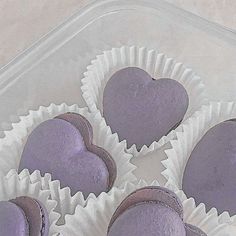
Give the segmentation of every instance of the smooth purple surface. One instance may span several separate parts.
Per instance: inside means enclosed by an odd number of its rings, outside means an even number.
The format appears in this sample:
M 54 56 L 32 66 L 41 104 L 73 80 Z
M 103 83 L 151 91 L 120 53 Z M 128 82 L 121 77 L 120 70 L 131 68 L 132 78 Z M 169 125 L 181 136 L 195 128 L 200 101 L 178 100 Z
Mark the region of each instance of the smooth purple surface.
M 203 232 L 203 231 L 198 228 L 194 226 L 189 224 L 185 224 L 186 230 L 186 236 L 207 236 L 207 234 Z
M 189 102 L 188 95 L 184 87 L 176 81 L 171 79 L 162 79 L 154 80 L 144 71 L 135 67 L 129 67 L 116 72 L 107 83 L 103 95 L 103 114 L 107 123 L 111 128 L 113 132 L 117 132 L 121 140 L 126 139 L 129 147 L 135 143 L 139 151 L 143 145 L 149 146 L 154 141 L 158 141 L 162 136 L 166 135 L 177 125 L 181 122 L 187 110 Z
M 104 149 L 94 144 L 93 143 L 93 129 L 91 125 L 87 119 L 81 115 L 80 115 L 76 113 L 72 113 L 68 112 L 68 113 L 61 114 L 55 118 L 57 118 L 62 119 L 68 122 L 77 128 L 80 132 L 83 138 L 83 140 L 88 151 L 93 153 L 101 158 L 106 165 L 107 168 L 109 173 L 109 185 L 107 189 L 107 191 L 111 189 L 112 188 L 116 178 L 117 174 L 117 170 L 115 161 L 113 159 L 109 153 Z
M 167 188 L 156 186 L 146 186 L 133 192 L 124 199 L 113 214 L 108 227 L 108 236 L 160 236 L 180 236 L 205 236 L 206 234 L 196 227 L 188 224 L 184 224 L 183 219 L 183 206 L 176 194 Z
M 87 150 L 82 137 L 78 129 L 67 121 L 60 119 L 51 119 L 42 123 L 36 128 L 32 132 L 29 136 L 24 148 L 20 162 L 19 171 L 27 167 L 31 173 L 35 170 L 40 170 L 42 174 L 48 173 L 52 173 L 52 178 L 60 180 L 62 187 L 69 186 L 71 189 L 72 194 L 74 194 L 78 191 L 82 191 L 86 198 L 91 192 L 98 195 L 102 192 L 107 190 L 109 182 L 109 173 L 105 163 L 101 158 Z
M 149 202 L 147 203 L 141 203 L 132 207 L 128 208 L 124 213 L 120 215 L 112 225 L 108 233 L 108 236 L 184 236 L 186 235 L 184 223 L 177 213 L 172 209 L 162 204 L 158 204 L 155 202 Z
M 28 222 L 24 213 L 23 210 L 13 203 L 6 201 L 0 201 L 0 236 L 29 236 Z
M 225 211 L 229 211 L 231 215 L 236 215 L 236 206 L 235 202 L 236 196 L 236 127 L 236 121 L 225 121 L 210 129 L 195 147 L 188 161 L 184 172 L 183 181 L 183 189 L 188 197 L 194 197 L 197 203 L 205 203 L 207 211 L 213 207 L 216 207 L 219 213 Z
M 48 236 L 49 228 L 49 220 L 48 213 L 46 210 L 39 202 L 32 198 L 24 196 L 20 197 L 18 197 L 10 201 L 14 203 L 23 210 L 28 221 L 29 225 L 29 230 L 30 236 Z
M 170 190 L 169 189 L 158 186 L 146 186 L 135 191 L 126 197 L 119 206 L 114 213 L 110 222 L 110 225 L 112 225 L 119 215 L 120 215 L 124 212 L 130 207 L 136 204 L 138 204 L 142 202 L 158 202 L 158 204 L 163 204 L 172 209 L 178 214 L 181 219 L 183 219 L 183 208 L 182 204 L 176 194 Z

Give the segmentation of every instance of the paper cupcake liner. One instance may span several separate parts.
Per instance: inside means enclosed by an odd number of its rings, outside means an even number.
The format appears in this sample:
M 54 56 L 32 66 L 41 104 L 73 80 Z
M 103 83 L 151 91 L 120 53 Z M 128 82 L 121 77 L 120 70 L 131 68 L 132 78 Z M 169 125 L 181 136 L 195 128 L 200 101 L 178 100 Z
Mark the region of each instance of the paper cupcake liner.
M 56 180 L 53 181 L 50 174 L 48 173 L 47 173 L 43 176 L 42 177 L 39 170 L 34 171 L 31 175 L 27 169 L 22 170 L 19 174 L 17 172 L 15 169 L 11 169 L 7 175 L 8 176 L 14 175 L 18 175 L 18 178 L 23 181 L 25 178 L 29 180 L 31 184 L 39 183 L 42 190 L 49 190 L 50 192 L 49 199 L 51 199 L 57 202 L 57 206 L 55 207 L 54 211 L 60 214 L 60 217 L 56 223 L 57 225 L 61 225 L 65 223 L 65 215 L 70 214 L 70 215 L 74 214 L 76 206 L 78 205 L 82 206 L 85 206 L 86 202 L 83 196 L 82 192 L 78 192 L 73 196 L 71 196 L 70 188 L 69 187 L 61 188 L 60 185 L 60 181 Z
M 173 58 L 169 58 L 165 55 L 154 50 L 151 50 L 144 47 L 140 48 L 135 46 L 123 46 L 119 48 L 113 48 L 109 51 L 104 51 L 103 54 L 97 56 L 86 69 L 88 70 L 84 73 L 84 77 L 82 80 L 82 88 L 83 96 L 89 108 L 92 112 L 96 112 L 99 110 L 102 115 L 103 113 L 103 107 L 102 102 L 104 89 L 108 80 L 116 71 L 122 68 L 130 66 L 135 66 L 143 69 L 149 73 L 154 78 L 171 78 L 181 83 L 186 89 L 190 99 L 189 106 L 182 123 L 196 111 L 199 110 L 202 105 L 207 103 L 208 101 L 205 91 L 205 87 L 199 76 L 194 73 L 192 69 L 185 67 L 181 62 L 176 62 Z M 159 141 L 155 141 L 149 146 L 144 145 L 139 152 L 135 144 L 128 148 L 127 152 L 131 153 L 135 156 L 143 155 L 160 147 L 172 139 L 176 137 L 175 132 L 181 130 L 182 126 L 181 124 L 175 131 L 170 132 L 167 136 L 163 136 Z
M 183 132 L 177 132 L 177 140 L 173 140 L 170 142 L 172 147 L 171 149 L 165 151 L 167 159 L 162 161 L 162 163 L 166 169 L 161 174 L 166 178 L 168 187 L 174 189 L 182 189 L 182 180 L 185 167 L 193 149 L 200 140 L 209 129 L 221 122 L 226 120 L 231 119 L 236 117 L 236 103 L 216 102 L 212 102 L 207 106 L 203 106 L 201 110 L 192 116 L 183 126 Z M 231 217 L 228 212 L 225 212 L 220 215 L 220 222 L 225 223 L 229 223 L 236 226 L 236 215 Z M 236 234 L 236 227 L 235 228 L 235 236 Z
M 123 189 L 113 188 L 108 194 L 104 193 L 100 195 L 97 199 L 90 199 L 87 204 L 85 208 L 79 206 L 77 207 L 74 215 L 66 216 L 66 221 L 65 225 L 61 226 L 60 230 L 64 236 L 74 236 L 78 235 L 83 236 L 107 236 L 107 229 L 111 218 L 116 209 L 125 197 L 135 190 L 148 185 L 145 181 L 141 181 L 135 185 L 131 183 L 127 183 Z M 220 224 L 216 211 L 212 210 L 211 212 L 206 213 L 205 208 L 201 203 L 198 207 L 192 198 L 186 199 L 182 191 L 177 191 L 176 193 L 180 199 L 183 205 L 184 211 L 184 222 L 194 225 L 200 228 L 210 236 L 222 236 L 231 235 L 226 233 L 227 229 L 227 224 Z M 158 182 L 154 182 L 150 185 L 158 185 Z
M 90 47 L 88 51 L 82 53 L 77 53 L 64 58 L 62 57 L 54 63 L 44 63 L 43 70 L 37 71 L 34 74 L 34 79 L 36 80 L 43 77 L 50 78 L 50 81 L 46 84 L 55 86 L 55 83 L 51 82 L 52 77 L 52 81 L 56 81 L 57 88 L 64 88 L 64 93 L 70 95 L 66 97 L 67 105 L 73 105 L 76 97 L 79 107 L 83 107 L 85 103 L 84 102 L 80 90 L 81 84 L 81 80 L 76 80 L 76 78 L 81 78 L 81 73 L 86 67 L 88 63 L 91 59 L 91 55 L 96 55 L 102 53 L 102 51 L 111 48 L 111 45 L 105 43 L 101 40 L 97 46 L 97 48 Z M 52 100 L 55 104 L 60 104 L 65 101 L 61 100 L 65 97 L 61 93 L 61 89 L 58 90 L 60 91 L 54 90 L 51 97 L 49 94 L 46 99 L 43 98 L 44 96 L 36 94 L 31 94 L 29 98 L 25 101 L 14 111 L 12 110 L 10 115 L 4 119 L 4 122 L 0 123 L 0 138 L 4 137 L 4 131 L 12 129 L 12 124 L 19 122 L 19 117 L 27 115 L 29 110 L 39 109 L 37 104 L 41 104 L 44 106 L 49 106 Z M 117 41 L 116 45 L 120 46 L 122 44 Z M 66 87 L 65 84 L 65 77 L 66 79 Z M 42 89 L 46 87 L 43 85 Z M 75 85 L 75 80 L 77 83 Z
M 105 122 L 102 118 L 99 113 L 90 114 L 86 108 L 80 108 L 76 105 L 68 106 L 65 104 L 58 105 L 52 104 L 47 107 L 40 106 L 38 110 L 34 111 L 31 110 L 27 116 L 22 116 L 18 118 L 21 120 L 17 123 L 12 124 L 13 129 L 9 131 L 5 131 L 5 137 L 1 140 L 0 145 L 0 173 L 5 174 L 12 169 L 18 169 L 19 164 L 22 152 L 28 136 L 34 128 L 44 121 L 53 118 L 58 115 L 64 113 L 69 112 L 73 112 L 78 113 L 84 116 L 91 124 L 93 128 L 93 143 L 103 148 L 109 152 L 113 158 L 116 164 L 117 168 L 117 177 L 115 181 L 114 186 L 120 187 L 127 181 L 133 181 L 137 179 L 132 172 L 133 172 L 136 167 L 132 164 L 130 162 L 132 155 L 125 152 L 125 142 L 119 142 L 117 134 L 112 134 L 110 128 L 106 126 Z
M 56 223 L 60 217 L 60 213 L 59 215 L 55 210 L 57 203 L 56 201 L 49 198 L 50 196 L 50 191 L 48 190 L 43 190 L 42 191 L 40 182 L 31 183 L 29 176 L 22 179 L 19 176 L 16 172 L 14 173 L 12 172 L 7 175 L 0 178 L 0 201 L 7 201 L 13 199 L 17 198 L 15 197 L 26 196 L 31 197 L 37 200 L 44 205 L 45 209 L 46 208 L 49 215 L 49 220 L 50 224 L 49 229 L 49 236 L 55 236 L 59 235 L 59 231 L 60 232 Z

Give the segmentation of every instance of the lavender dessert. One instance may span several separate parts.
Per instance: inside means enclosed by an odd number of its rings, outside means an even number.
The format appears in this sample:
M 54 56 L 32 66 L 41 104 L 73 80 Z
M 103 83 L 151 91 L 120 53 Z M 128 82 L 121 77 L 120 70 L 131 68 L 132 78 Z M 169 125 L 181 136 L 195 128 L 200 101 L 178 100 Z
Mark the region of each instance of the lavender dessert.
M 28 236 L 29 234 L 29 227 L 25 214 L 22 209 L 21 209 L 13 203 L 5 201 L 0 201 L 0 235 L 3 236 L 7 235 L 10 236 Z
M 111 127 L 112 131 L 118 133 L 120 140 L 127 140 L 128 147 L 131 147 L 135 143 L 137 148 L 139 151 L 143 145 L 150 146 L 154 141 L 158 141 L 164 136 L 177 127 L 182 120 L 187 110 L 189 102 L 188 94 L 183 86 L 177 81 L 170 79 L 153 79 L 148 73 L 141 69 L 134 67 L 129 67 L 118 71 L 109 79 L 104 90 L 103 99 L 103 114 L 108 125 Z
M 92 143 L 93 134 L 91 125 L 85 117 L 74 113 L 67 113 L 58 116 L 53 119 L 45 121 L 35 128 L 29 136 L 24 148 L 21 158 L 19 169 L 19 172 L 26 167 L 31 173 L 35 170 L 40 170 L 42 174 L 49 173 L 53 176 L 51 178 L 60 180 L 62 187 L 69 186 L 73 195 L 74 194 L 81 190 L 86 198 L 90 193 L 94 193 L 97 197 L 101 192 L 107 191 L 112 187 L 116 177 L 116 166 L 114 161 L 108 152 Z
M 209 210 L 213 207 L 216 207 L 219 213 L 226 211 L 235 216 L 236 212 L 236 207 L 235 203 L 236 193 L 235 181 L 236 177 L 236 124 L 235 120 L 228 120 L 218 124 L 209 130 L 198 143 L 195 147 L 190 156 L 185 169 L 183 177 L 183 189 L 188 197 L 194 197 L 197 204 L 202 203 L 206 204 L 206 209 Z
M 24 197 L 19 197 L 10 201 L 14 203 L 24 211 L 27 220 L 29 225 L 29 235 L 32 236 L 47 236 L 49 232 L 49 217 L 47 211 L 44 206 L 34 199 L 29 197 L 23 196 Z
M 48 236 L 49 228 L 49 218 L 48 213 L 44 206 L 36 200 L 29 197 L 23 197 L 25 196 L 8 201 L 0 201 L 0 234 L 1 236 L 5 235 L 10 236 Z
M 149 187 L 142 188 L 132 193 L 126 198 L 123 201 L 112 216 L 108 229 L 107 236 L 171 236 L 206 236 L 206 234 L 196 227 L 183 223 L 183 208 L 181 202 L 175 194 L 169 190 L 164 188 L 151 186 Z

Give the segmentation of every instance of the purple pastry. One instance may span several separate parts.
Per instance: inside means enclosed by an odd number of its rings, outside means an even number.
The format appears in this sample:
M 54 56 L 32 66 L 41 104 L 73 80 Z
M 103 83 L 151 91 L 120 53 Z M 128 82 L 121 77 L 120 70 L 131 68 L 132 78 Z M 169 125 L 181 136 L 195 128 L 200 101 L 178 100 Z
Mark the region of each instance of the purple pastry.
M 38 169 L 42 174 L 51 173 L 53 179 L 57 179 L 60 180 L 62 187 L 69 186 L 73 194 L 81 190 L 86 198 L 90 193 L 94 193 L 97 197 L 101 192 L 108 191 L 112 186 L 116 177 L 116 166 L 114 161 L 108 152 L 92 143 L 93 134 L 91 125 L 83 116 L 73 113 L 65 113 L 53 119 L 45 121 L 35 128 L 29 136 L 24 148 L 20 162 L 19 171 L 26 168 L 31 172 Z
M 128 67 L 117 72 L 109 79 L 104 90 L 103 99 L 103 114 L 108 125 L 111 127 L 112 131 L 118 133 L 120 140 L 127 140 L 128 147 L 131 147 L 134 143 L 139 151 L 143 145 L 150 146 L 154 141 L 158 141 L 164 136 L 168 134 L 171 130 L 175 129 L 182 120 L 187 110 L 189 102 L 188 94 L 183 86 L 177 81 L 170 79 L 160 79 L 156 80 L 151 78 L 149 74 L 143 70 L 135 67 Z
M 49 232 L 49 218 L 48 213 L 44 206 L 36 200 L 29 197 L 24 196 L 8 201 L 0 201 L 0 236 L 48 236 Z
M 29 236 L 29 228 L 26 216 L 22 209 L 13 203 L 6 201 L 0 201 L 0 235 L 3 236 Z
M 235 120 L 227 120 L 215 126 L 208 131 L 194 148 L 188 161 L 183 176 L 183 189 L 188 197 L 194 197 L 197 204 L 202 203 L 206 204 L 206 209 L 209 210 L 215 206 L 220 214 L 224 211 L 229 211 L 230 214 L 235 215 L 236 211 L 235 198 L 236 200 L 236 183 L 235 185 L 236 174 L 236 124 Z
M 192 228 L 196 229 L 198 228 L 183 224 L 183 208 L 181 202 L 175 194 L 169 190 L 164 188 L 151 186 L 151 187 L 142 188 L 132 193 L 126 198 L 122 202 L 113 215 L 109 224 L 107 236 L 168 236 L 206 236 L 206 234 L 201 234 L 202 230 L 191 230 Z
M 28 221 L 29 225 L 29 235 L 32 236 L 48 236 L 49 230 L 49 218 L 48 213 L 44 206 L 36 200 L 32 198 L 24 196 L 23 197 L 19 197 L 13 200 L 10 202 L 14 203 L 23 210 Z

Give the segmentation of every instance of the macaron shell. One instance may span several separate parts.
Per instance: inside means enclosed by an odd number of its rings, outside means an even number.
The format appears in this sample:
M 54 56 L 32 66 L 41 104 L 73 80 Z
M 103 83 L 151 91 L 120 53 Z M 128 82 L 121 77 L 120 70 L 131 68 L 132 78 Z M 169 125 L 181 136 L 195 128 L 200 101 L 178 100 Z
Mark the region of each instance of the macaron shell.
M 112 217 L 111 222 L 110 220 L 110 225 L 112 225 L 115 220 L 123 213 L 129 208 L 134 205 L 144 202 L 155 202 L 158 204 L 163 204 L 170 208 L 171 208 L 178 214 L 181 219 L 183 219 L 183 207 L 179 199 L 176 194 L 169 190 L 165 188 L 157 186 L 148 186 L 143 188 L 139 189 L 132 193 L 124 199 L 115 212 Z
M 183 190 L 187 196 L 195 198 L 197 204 L 204 203 L 208 212 L 213 206 L 217 209 L 219 214 L 227 210 L 232 215 L 236 215 L 236 206 L 235 202 L 236 194 L 235 182 L 236 176 L 236 122 L 232 120 L 228 120 L 220 123 L 208 130 L 194 148 L 186 165 L 183 176 Z
M 207 236 L 207 234 L 202 231 L 202 230 L 195 226 L 189 224 L 185 224 L 186 232 L 186 236 Z
M 29 227 L 26 216 L 22 209 L 17 206 L 16 204 L 6 201 L 1 201 L 0 204 L 0 236 L 29 236 Z
M 68 122 L 74 126 L 80 133 L 83 138 L 84 143 L 85 141 L 86 146 L 92 143 L 93 134 L 93 130 L 91 125 L 85 117 L 77 113 L 68 112 L 68 113 L 61 114 L 55 117 L 54 119 L 61 119 Z
M 139 151 L 144 145 L 149 146 L 155 141 L 159 141 L 162 137 L 166 135 L 182 121 L 189 105 L 189 100 L 187 92 L 183 86 L 178 82 L 172 79 L 167 78 L 153 79 L 148 73 L 141 69 L 136 67 L 129 67 L 120 70 L 113 74 L 107 83 L 104 90 L 103 97 L 103 114 L 108 125 L 110 126 L 113 133 L 118 133 L 120 140 L 126 140 L 129 149 L 134 143 Z
M 62 187 L 70 187 L 72 195 L 76 194 L 79 191 L 83 192 L 85 199 L 91 193 L 97 195 L 108 190 L 109 184 L 109 173 L 105 162 L 100 157 L 93 153 L 88 151 L 86 147 L 82 136 L 77 128 L 69 122 L 62 119 L 52 119 L 43 122 L 34 129 L 29 136 L 26 143 L 20 160 L 19 171 L 26 168 L 29 169 L 30 173 L 36 170 L 40 170 L 41 174 L 50 173 L 54 180 L 60 180 Z
M 106 165 L 109 173 L 109 184 L 107 188 L 108 192 L 112 187 L 115 181 L 117 174 L 117 170 L 116 165 L 113 159 L 109 153 L 104 149 L 98 146 L 93 144 L 93 130 L 91 125 L 87 119 L 83 116 L 79 114 L 75 113 L 70 113 L 68 112 L 55 117 L 56 119 L 60 119 L 64 120 L 68 122 L 78 129 L 82 136 L 86 147 L 89 152 L 93 153 L 101 158 Z
M 117 218 L 109 228 L 107 236 L 168 236 L 186 236 L 185 226 L 182 220 L 176 211 L 162 204 L 158 204 L 155 202 L 143 202 L 138 204 L 127 209 L 120 215 Z
M 48 220 L 49 220 L 47 211 L 39 203 L 39 202 L 34 199 L 29 197 L 23 196 L 24 197 L 19 197 L 10 201 L 14 203 L 23 210 L 28 220 L 29 224 L 29 230 L 30 236 L 47 236 L 48 234 L 49 229 L 48 228 L 49 224 Z
M 26 168 L 32 172 L 38 169 L 44 174 L 48 172 L 55 175 L 53 170 L 51 166 L 57 166 L 58 169 L 64 167 L 64 163 L 61 165 L 59 162 L 62 157 L 70 157 L 74 155 L 79 152 L 83 151 L 84 147 L 83 139 L 81 135 L 74 126 L 62 120 L 56 119 L 52 119 L 43 122 L 34 129 L 30 134 L 24 147 L 19 167 L 19 171 L 20 171 Z M 56 174 L 54 178 L 58 179 Z M 50 157 L 54 157 L 53 161 L 49 156 Z

